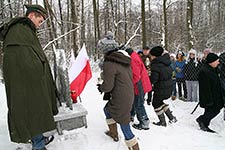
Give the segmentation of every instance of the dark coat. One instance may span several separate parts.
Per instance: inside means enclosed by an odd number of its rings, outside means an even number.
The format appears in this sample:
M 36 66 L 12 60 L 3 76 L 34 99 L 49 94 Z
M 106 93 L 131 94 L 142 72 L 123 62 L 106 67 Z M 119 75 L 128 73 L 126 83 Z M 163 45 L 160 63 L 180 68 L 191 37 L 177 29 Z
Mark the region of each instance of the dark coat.
M 111 92 L 112 96 L 112 97 L 108 102 L 106 106 L 106 110 L 110 113 L 111 117 L 117 122 L 121 124 L 128 124 L 130 121 L 130 113 L 134 99 L 134 90 L 132 80 L 132 71 L 130 65 L 130 61 L 132 60 L 128 57 L 130 56 L 126 56 L 121 52 L 114 52 L 106 56 L 103 65 L 103 73 L 104 81 L 102 85 L 100 86 L 100 90 L 104 92 Z
M 190 81 L 198 81 L 198 77 L 201 65 L 199 64 L 201 63 L 195 62 L 194 63 L 194 59 L 189 59 L 191 60 L 187 61 L 185 66 L 184 69 L 185 80 Z
M 160 56 L 151 61 L 151 82 L 153 85 L 153 92 L 154 90 L 153 100 L 161 100 L 168 99 L 172 94 L 173 85 L 172 78 L 172 69 L 170 66 L 171 63 L 170 58 L 168 54 L 164 54 L 163 56 Z
M 225 52 L 223 52 L 220 56 L 219 58 L 220 60 L 219 70 L 221 83 L 222 88 L 223 92 L 222 91 L 223 95 L 223 99 L 225 104 Z
M 18 143 L 24 143 L 28 142 L 31 138 L 39 134 L 55 129 L 55 124 L 53 114 L 57 114 L 58 110 L 56 105 L 55 84 L 54 84 L 49 64 L 43 51 L 36 34 L 36 30 L 33 23 L 30 19 L 23 17 L 25 18 L 17 18 L 12 21 L 14 25 L 10 25 L 7 31 L 4 36 L 4 45 L 3 72 L 5 83 L 7 100 L 8 110 L 8 123 L 11 140 Z
M 213 109 L 218 111 L 219 110 L 223 107 L 222 90 L 219 77 L 216 69 L 212 68 L 210 65 L 206 64 L 204 64 L 201 69 L 199 75 L 199 94 L 200 106 L 203 108 L 213 108 Z

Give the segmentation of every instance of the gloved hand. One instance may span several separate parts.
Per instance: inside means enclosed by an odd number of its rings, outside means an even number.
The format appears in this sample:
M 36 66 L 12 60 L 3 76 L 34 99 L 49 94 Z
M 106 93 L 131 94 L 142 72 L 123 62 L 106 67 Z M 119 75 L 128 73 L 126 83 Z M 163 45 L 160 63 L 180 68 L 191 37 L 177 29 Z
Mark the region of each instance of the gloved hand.
M 100 88 L 101 84 L 97 84 L 96 86 L 97 86 L 98 91 L 102 94 L 103 93 Z
M 110 92 L 106 92 L 105 94 L 104 92 L 103 100 L 110 100 L 111 98 L 111 93 Z

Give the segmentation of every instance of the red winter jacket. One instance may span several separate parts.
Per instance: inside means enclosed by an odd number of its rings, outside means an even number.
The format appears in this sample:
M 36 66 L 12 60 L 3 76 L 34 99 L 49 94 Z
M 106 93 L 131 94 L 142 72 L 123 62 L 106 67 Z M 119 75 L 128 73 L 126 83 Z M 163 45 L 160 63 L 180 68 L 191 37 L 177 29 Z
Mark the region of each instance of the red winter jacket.
M 138 54 L 137 54 L 134 50 L 130 56 L 131 58 L 131 65 L 133 77 L 133 82 L 135 95 L 136 95 L 140 94 L 138 92 L 137 84 L 139 80 L 140 82 L 140 79 L 142 83 L 142 87 L 145 94 L 146 93 L 152 90 L 152 88 L 150 80 L 146 69 L 142 60 Z

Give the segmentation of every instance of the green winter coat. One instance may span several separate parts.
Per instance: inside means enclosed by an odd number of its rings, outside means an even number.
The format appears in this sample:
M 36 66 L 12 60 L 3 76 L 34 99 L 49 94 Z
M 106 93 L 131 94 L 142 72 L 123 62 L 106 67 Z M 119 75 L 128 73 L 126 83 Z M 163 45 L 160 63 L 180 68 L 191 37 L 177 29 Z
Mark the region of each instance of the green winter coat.
M 24 143 L 28 142 L 31 138 L 39 134 L 55 129 L 55 124 L 53 116 L 58 113 L 56 102 L 55 87 L 49 65 L 36 34 L 36 30 L 34 24 L 28 18 L 22 17 L 24 18 L 16 18 L 12 20 L 8 26 L 4 28 L 4 32 L 2 32 L 4 37 L 3 50 L 4 50 L 3 65 L 3 74 L 5 82 L 6 93 L 7 97 L 8 113 L 8 125 L 11 141 L 19 143 Z

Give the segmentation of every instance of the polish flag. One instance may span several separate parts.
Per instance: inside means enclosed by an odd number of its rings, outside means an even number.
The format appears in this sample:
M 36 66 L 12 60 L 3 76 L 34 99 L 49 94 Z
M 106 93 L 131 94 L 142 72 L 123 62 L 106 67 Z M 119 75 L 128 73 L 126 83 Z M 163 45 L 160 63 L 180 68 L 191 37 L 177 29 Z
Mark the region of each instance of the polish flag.
M 82 48 L 78 54 L 78 55 L 75 60 L 75 58 L 73 53 L 72 51 L 71 58 L 71 66 L 68 71 L 69 81 L 70 85 L 71 97 L 72 98 L 74 103 L 76 103 L 77 102 L 76 97 L 80 95 L 84 88 L 86 84 L 92 76 L 91 68 L 90 66 L 89 57 L 88 57 L 85 45 L 83 45 Z

